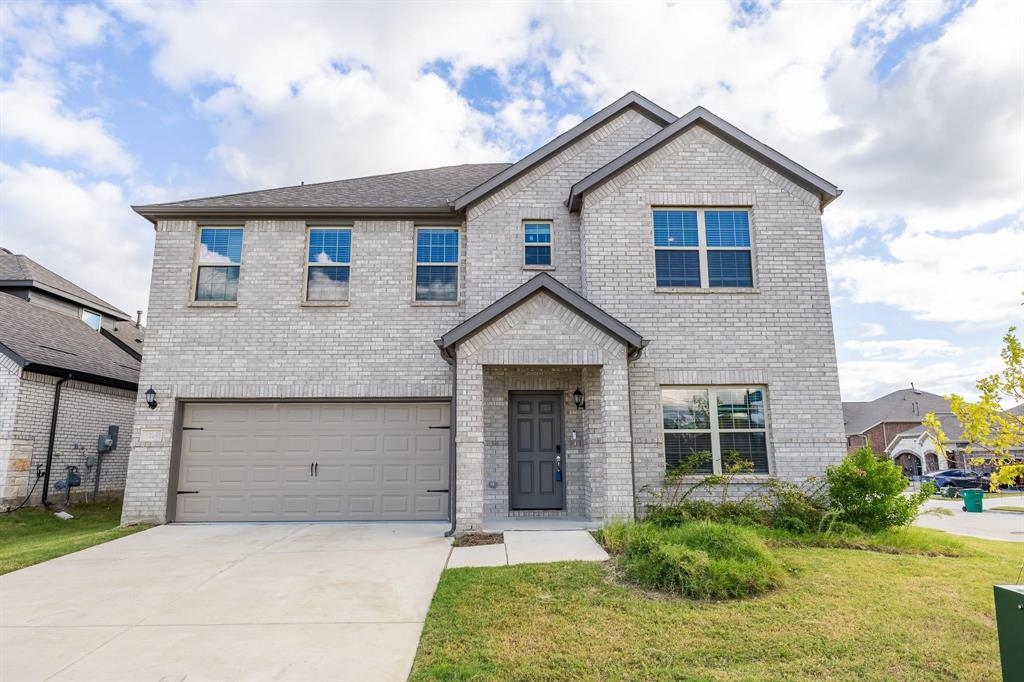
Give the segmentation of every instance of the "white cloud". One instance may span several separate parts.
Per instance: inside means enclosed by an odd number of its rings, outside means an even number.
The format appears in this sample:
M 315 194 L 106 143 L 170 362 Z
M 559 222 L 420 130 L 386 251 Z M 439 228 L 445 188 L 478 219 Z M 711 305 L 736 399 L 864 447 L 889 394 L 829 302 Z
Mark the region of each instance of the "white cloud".
M 836 290 L 848 295 L 854 303 L 895 305 L 921 320 L 991 324 L 1005 323 L 1022 319 L 1021 294 L 1024 289 L 1024 269 L 1021 257 L 1024 252 L 1024 230 L 1019 224 L 989 233 L 972 233 L 959 236 L 901 234 L 885 244 L 893 260 L 874 257 L 844 257 L 830 264 L 830 274 Z
M 843 401 L 856 401 L 871 400 L 894 390 L 910 387 L 911 381 L 920 389 L 942 394 L 957 393 L 971 399 L 977 396 L 976 381 L 981 377 L 998 370 L 998 357 L 968 363 L 946 360 L 927 362 L 918 361 L 866 360 L 839 362 L 839 374 Z
M 964 350 L 946 340 L 940 339 L 903 339 L 901 340 L 849 340 L 842 343 L 841 347 L 858 353 L 867 359 L 914 360 L 927 357 L 947 357 L 960 355 Z
M 113 25 L 113 19 L 107 12 L 92 4 L 65 4 L 29 1 L 8 1 L 0 4 L 0 39 L 9 47 L 5 52 L 9 53 L 11 47 L 16 47 L 19 52 L 32 58 L 49 60 L 57 57 L 68 50 L 96 45 L 102 42 Z
M 103 121 L 95 114 L 70 111 L 62 99 L 64 94 L 61 79 L 52 67 L 27 59 L 21 63 L 11 80 L 0 84 L 5 94 L 0 100 L 0 137 L 23 140 L 53 157 L 80 160 L 88 169 L 102 173 L 110 172 L 123 174 L 131 172 L 136 162 L 119 141 L 107 130 Z
M 75 174 L 25 163 L 16 167 L 0 163 L 0 242 L 14 252 L 24 254 L 130 314 L 147 307 L 153 238 L 152 229 L 132 212 L 121 186 L 105 181 L 90 182 Z
M 885 331 L 884 325 L 877 323 L 861 323 L 860 327 L 861 331 L 861 336 L 867 338 L 872 338 L 884 335 Z

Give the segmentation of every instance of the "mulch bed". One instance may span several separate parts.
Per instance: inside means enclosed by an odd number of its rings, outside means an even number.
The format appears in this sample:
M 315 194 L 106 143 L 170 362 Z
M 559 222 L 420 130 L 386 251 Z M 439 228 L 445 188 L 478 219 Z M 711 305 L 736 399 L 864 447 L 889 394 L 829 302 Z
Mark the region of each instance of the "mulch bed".
M 454 546 L 459 547 L 480 546 L 485 545 L 500 544 L 504 542 L 504 536 L 502 532 L 496 533 L 467 533 L 460 536 L 454 541 Z

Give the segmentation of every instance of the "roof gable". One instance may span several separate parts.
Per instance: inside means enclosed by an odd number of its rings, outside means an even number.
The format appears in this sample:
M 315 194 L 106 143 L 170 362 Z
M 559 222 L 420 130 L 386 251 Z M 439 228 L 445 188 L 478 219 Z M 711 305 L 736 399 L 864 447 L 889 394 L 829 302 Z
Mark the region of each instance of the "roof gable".
M 541 147 L 461 196 L 453 202 L 452 209 L 459 211 L 504 186 L 519 176 L 577 141 L 627 109 L 633 109 L 664 126 L 676 120 L 674 115 L 636 92 L 631 91 Z
M 4 248 L 0 248 L 0 288 L 24 287 L 35 288 L 50 294 L 70 301 L 78 305 L 96 310 L 110 317 L 126 320 L 130 319 L 129 315 L 77 285 L 41 265 L 25 255 L 15 254 Z
M 843 411 L 847 434 L 859 434 L 882 422 L 920 423 L 928 412 L 949 413 L 949 403 L 942 396 L 917 389 L 901 389 L 867 402 L 843 402 Z
M 595 171 L 572 186 L 566 204 L 571 211 L 579 211 L 583 195 L 619 174 L 694 125 L 701 125 L 740 149 L 819 197 L 823 208 L 843 193 L 839 188 L 702 107 L 698 106 L 637 146 Z
M 639 350 L 647 345 L 647 341 L 636 332 L 563 284 L 547 273 L 542 272 L 453 328 L 435 342 L 446 357 L 451 357 L 451 350 L 455 345 L 479 331 L 541 291 L 545 291 L 553 298 L 612 337 L 620 341 L 631 351 Z

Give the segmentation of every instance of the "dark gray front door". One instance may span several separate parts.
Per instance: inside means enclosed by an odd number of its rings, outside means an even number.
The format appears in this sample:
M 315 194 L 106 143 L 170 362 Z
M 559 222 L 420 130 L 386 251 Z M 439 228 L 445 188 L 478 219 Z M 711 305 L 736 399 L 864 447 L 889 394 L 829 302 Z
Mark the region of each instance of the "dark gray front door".
M 564 509 L 564 475 L 565 465 L 562 438 L 562 393 L 510 393 L 510 444 L 511 456 L 510 505 L 512 509 Z

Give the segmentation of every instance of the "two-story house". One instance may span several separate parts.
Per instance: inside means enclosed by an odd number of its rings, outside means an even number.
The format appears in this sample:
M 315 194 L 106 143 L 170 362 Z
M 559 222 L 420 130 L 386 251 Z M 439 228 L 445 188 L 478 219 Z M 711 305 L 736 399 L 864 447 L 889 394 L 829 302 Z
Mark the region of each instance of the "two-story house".
M 820 215 L 841 190 L 701 107 L 679 117 L 631 92 L 515 163 L 463 165 L 136 207 L 156 228 L 149 325 L 141 385 L 155 389 L 154 407 L 138 401 L 123 521 L 451 519 L 457 532 L 480 528 L 488 518 L 563 516 L 597 521 L 640 514 L 669 467 L 696 455 L 701 472 L 718 472 L 736 454 L 753 464 L 746 480 L 804 478 L 843 458 L 844 438 Z

